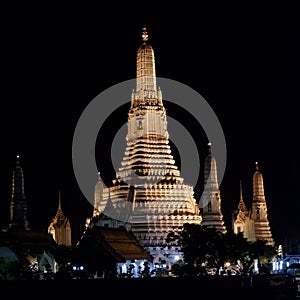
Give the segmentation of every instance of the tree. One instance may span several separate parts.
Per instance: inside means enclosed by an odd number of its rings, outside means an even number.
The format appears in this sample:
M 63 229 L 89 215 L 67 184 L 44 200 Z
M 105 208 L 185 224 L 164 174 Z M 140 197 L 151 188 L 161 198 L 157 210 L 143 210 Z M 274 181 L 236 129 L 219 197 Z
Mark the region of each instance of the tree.
M 209 227 L 196 224 L 185 223 L 182 231 L 178 234 L 170 233 L 167 238 L 167 242 L 178 245 L 184 253 L 184 265 L 182 266 L 188 273 L 184 271 L 184 276 L 198 276 L 206 274 L 207 269 L 214 268 L 218 269 L 224 263 L 226 247 L 224 244 L 224 239 L 223 234 L 219 232 L 214 228 Z M 176 266 L 176 267 L 178 271 L 178 266 Z
M 67 279 L 71 279 L 71 268 L 73 256 L 73 247 L 71 246 L 62 245 L 58 245 L 55 250 L 55 252 L 54 256 L 56 261 L 58 265 L 58 270 L 55 274 L 54 279 L 61 279 L 59 280 Z
M 244 238 L 243 233 L 239 232 L 241 233 L 236 234 L 232 231 L 228 231 L 225 235 L 224 237 L 224 241 L 226 245 L 226 248 L 225 261 L 236 265 L 239 263 L 238 271 L 240 272 L 244 271 L 241 269 L 244 268 L 247 273 L 253 261 L 252 257 L 249 256 L 249 249 L 250 251 L 249 245 L 250 245 L 246 238 Z
M 19 261 L 12 261 L 6 262 L 2 261 L 4 262 L 0 262 L 0 280 L 14 280 L 19 279 L 20 267 Z
M 79 244 L 74 248 L 72 259 L 72 264 L 78 266 L 82 266 L 84 270 L 78 270 L 80 277 L 89 277 L 89 276 L 97 273 L 99 274 L 104 273 L 106 277 L 116 277 L 116 264 L 117 262 L 113 250 L 109 248 L 106 243 L 99 234 L 94 228 L 88 228 L 85 233 Z
M 277 254 L 276 248 L 273 246 L 267 244 L 267 241 L 262 240 L 258 240 L 250 244 L 250 254 L 253 259 L 253 260 L 257 258 L 258 262 L 259 273 L 269 273 L 270 271 L 270 266 L 273 259 Z
M 167 242 L 172 245 L 176 245 L 180 247 L 183 253 L 184 259 L 181 263 L 174 264 L 171 271 L 178 276 L 198 276 L 205 275 L 211 269 L 217 270 L 216 275 L 219 269 L 224 267 L 225 262 L 237 265 L 238 260 L 240 263 L 240 267 L 244 274 L 248 274 L 252 271 L 254 259 L 259 259 L 262 267 L 268 262 L 270 262 L 276 253 L 276 248 L 266 245 L 265 241 L 258 241 L 251 243 L 244 238 L 242 233 L 236 234 L 230 231 L 225 234 L 218 231 L 214 228 L 196 224 L 185 223 L 182 230 L 179 234 L 170 233 L 167 238 Z

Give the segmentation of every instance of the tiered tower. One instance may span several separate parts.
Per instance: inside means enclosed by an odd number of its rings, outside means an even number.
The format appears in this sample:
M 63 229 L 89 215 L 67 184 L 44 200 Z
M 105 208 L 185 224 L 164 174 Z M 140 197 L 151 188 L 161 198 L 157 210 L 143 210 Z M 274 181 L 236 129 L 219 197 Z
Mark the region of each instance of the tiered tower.
M 168 233 L 181 230 L 184 223 L 193 223 L 200 224 L 202 219 L 194 195 L 193 187 L 185 183 L 172 155 L 169 143 L 169 135 L 167 129 L 166 111 L 162 99 L 162 92 L 156 83 L 156 77 L 154 51 L 148 41 L 148 35 L 145 28 L 142 35 L 143 41 L 137 52 L 136 69 L 136 89 L 132 92 L 130 109 L 128 116 L 128 132 L 126 137 L 127 145 L 122 162 L 111 187 L 103 189 L 103 196 L 98 202 L 96 210 L 126 223 L 131 229 L 141 244 L 155 257 L 162 255 L 172 262 L 178 254 L 178 248 L 168 249 L 166 241 Z
M 242 193 L 242 189 L 240 192 L 240 200 L 238 206 L 237 213 L 233 221 L 233 228 L 235 233 L 243 232 L 244 237 L 249 241 L 253 242 L 257 240 L 262 240 L 266 241 L 267 245 L 275 246 L 275 244 L 272 236 L 267 213 L 267 208 L 264 190 L 263 176 L 259 169 L 257 161 L 256 164 L 256 169 L 253 175 L 253 191 L 252 206 L 249 212 L 243 200 Z
M 268 244 L 274 246 L 274 241 L 271 232 L 268 219 L 266 201 L 264 191 L 264 186 L 262 173 L 260 172 L 257 161 L 256 163 L 256 169 L 253 176 L 253 196 L 252 203 L 251 218 L 254 222 L 254 226 L 255 236 L 257 240 L 266 240 Z
M 24 174 L 20 162 L 20 158 L 18 155 L 15 169 L 13 170 L 12 181 L 12 190 L 10 206 L 10 216 L 9 223 L 1 230 L 0 241 L 1 245 L 5 245 L 11 249 L 17 250 L 16 254 L 24 254 L 24 258 L 28 260 L 28 263 L 33 264 L 32 268 L 37 261 L 40 270 L 44 269 L 45 265 L 49 264 L 54 272 L 56 264 L 53 255 L 55 251 L 55 242 L 51 235 L 47 233 L 44 229 L 35 229 L 33 230 L 29 228 L 29 223 L 27 217 L 27 200 L 25 196 L 24 179 Z
M 9 228 L 12 228 L 20 230 L 29 230 L 29 224 L 27 218 L 27 201 L 25 196 L 24 187 L 24 177 L 23 170 L 20 164 L 19 156 L 17 156 L 17 164 L 13 172 L 12 185 L 12 193 L 10 207 L 10 219 Z
M 211 144 L 209 142 L 208 147 L 208 154 L 205 159 L 204 164 L 204 191 L 199 202 L 199 207 L 202 212 L 202 225 L 204 226 L 216 228 L 219 231 L 224 234 L 227 232 L 223 219 L 223 215 L 221 209 L 221 197 L 220 192 L 217 175 L 217 166 L 215 158 L 212 154 Z

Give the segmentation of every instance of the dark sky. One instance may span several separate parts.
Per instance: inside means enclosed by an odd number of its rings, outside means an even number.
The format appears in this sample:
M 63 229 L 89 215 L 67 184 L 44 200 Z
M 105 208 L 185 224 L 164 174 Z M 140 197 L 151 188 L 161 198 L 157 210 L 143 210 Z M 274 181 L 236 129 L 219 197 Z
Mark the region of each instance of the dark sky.
M 252 178 L 257 160 L 264 178 L 266 199 L 270 224 L 276 243 L 300 242 L 300 196 L 297 188 L 300 170 L 298 133 L 299 69 L 299 6 L 296 1 L 262 3 L 258 1 L 245 3 L 235 2 L 225 3 L 197 4 L 197 7 L 172 5 L 167 9 L 155 6 L 106 8 L 81 6 L 57 7 L 28 7 L 3 7 L 2 12 L 1 40 L 2 106 L 0 122 L 1 134 L 0 180 L 0 215 L 3 223 L 7 219 L 9 198 L 11 193 L 11 178 L 16 155 L 20 154 L 25 178 L 25 191 L 28 203 L 31 228 L 46 228 L 51 218 L 56 213 L 59 189 L 64 211 L 71 219 L 76 239 L 91 208 L 78 187 L 72 168 L 72 140 L 76 124 L 83 110 L 98 94 L 115 84 L 135 77 L 136 52 L 141 42 L 141 29 L 146 23 L 155 54 L 157 76 L 172 79 L 185 84 L 194 89 L 205 98 L 218 117 L 225 135 L 227 148 L 227 164 L 224 178 L 220 186 L 223 212 L 228 227 L 230 227 L 230 212 L 239 202 L 239 182 L 242 181 L 245 203 L 250 204 L 252 193 Z M 182 116 L 170 111 L 173 116 L 184 122 Z M 124 109 L 125 114 L 118 121 L 126 120 L 127 114 Z

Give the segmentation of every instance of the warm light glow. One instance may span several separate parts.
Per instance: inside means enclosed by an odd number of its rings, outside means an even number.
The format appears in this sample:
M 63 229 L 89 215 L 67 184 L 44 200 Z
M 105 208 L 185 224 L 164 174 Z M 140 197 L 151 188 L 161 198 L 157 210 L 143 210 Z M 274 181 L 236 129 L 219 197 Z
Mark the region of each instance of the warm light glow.
M 148 34 L 145 26 L 143 29 L 143 34 L 142 35 L 143 41 L 147 41 L 148 39 Z

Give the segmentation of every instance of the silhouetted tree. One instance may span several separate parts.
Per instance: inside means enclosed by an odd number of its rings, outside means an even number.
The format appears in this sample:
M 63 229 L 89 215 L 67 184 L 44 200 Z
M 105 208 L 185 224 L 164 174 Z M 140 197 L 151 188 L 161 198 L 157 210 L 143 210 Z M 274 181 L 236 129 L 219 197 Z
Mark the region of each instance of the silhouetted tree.
M 72 265 L 73 255 L 73 247 L 71 246 L 62 245 L 58 245 L 55 250 L 55 252 L 54 256 L 56 261 L 58 265 L 58 271 L 54 274 L 54 279 L 61 279 L 59 280 L 67 279 L 71 279 L 71 274 L 72 268 L 71 270 Z
M 80 277 L 87 277 L 97 272 L 99 274 L 104 273 L 106 277 L 116 277 L 116 264 L 117 262 L 112 249 L 107 246 L 106 243 L 95 229 L 91 228 L 88 228 L 85 233 L 79 244 L 75 247 L 73 253 L 72 264 L 78 266 L 83 266 L 84 271 L 80 271 Z
M 239 260 L 245 274 L 250 273 L 253 266 L 253 262 L 256 257 L 260 261 L 270 261 L 276 254 L 276 250 L 274 247 L 266 245 L 266 241 L 258 241 L 251 243 L 244 238 L 242 233 L 236 234 L 230 231 L 225 234 L 222 233 L 213 228 L 196 224 L 185 223 L 182 231 L 178 234 L 173 233 L 168 234 L 167 241 L 171 245 L 178 245 L 182 250 L 184 257 L 184 261 L 173 265 L 172 270 L 173 273 L 180 276 L 196 276 L 205 275 L 208 269 L 216 269 L 218 275 L 218 270 L 223 267 L 225 262 L 229 262 L 231 264 L 236 264 Z
M 203 267 L 208 268 L 217 268 L 224 263 L 224 259 L 226 256 L 226 247 L 224 244 L 223 234 L 219 232 L 214 228 L 210 228 L 202 225 L 185 223 L 182 231 L 178 234 L 170 233 L 167 238 L 167 243 L 177 244 L 183 252 L 185 265 L 182 267 L 189 272 L 184 272 L 185 276 L 197 276 L 206 274 Z

